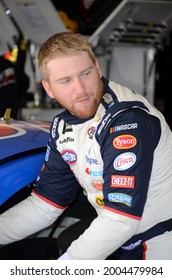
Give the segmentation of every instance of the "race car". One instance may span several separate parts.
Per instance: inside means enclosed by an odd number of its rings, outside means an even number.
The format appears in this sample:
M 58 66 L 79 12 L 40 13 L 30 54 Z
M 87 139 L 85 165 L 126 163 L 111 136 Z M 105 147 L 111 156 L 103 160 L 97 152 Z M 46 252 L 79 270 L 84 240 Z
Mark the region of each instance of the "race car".
M 10 199 L 15 194 L 30 184 L 36 179 L 41 168 L 43 163 L 49 134 L 50 123 L 46 122 L 32 121 L 22 121 L 11 119 L 10 120 L 9 111 L 6 111 L 4 117 L 0 119 L 0 206 Z

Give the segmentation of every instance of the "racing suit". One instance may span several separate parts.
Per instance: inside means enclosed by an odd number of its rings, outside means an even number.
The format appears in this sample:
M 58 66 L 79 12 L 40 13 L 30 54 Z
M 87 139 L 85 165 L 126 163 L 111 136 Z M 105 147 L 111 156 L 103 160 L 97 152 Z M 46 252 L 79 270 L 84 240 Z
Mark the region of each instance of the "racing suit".
M 97 211 L 97 216 L 88 228 L 77 240 L 73 241 L 67 251 L 73 259 L 105 259 L 119 248 L 122 250 L 121 259 L 172 259 L 172 228 L 171 224 L 172 212 L 172 134 L 162 114 L 142 96 L 126 88 L 102 78 L 104 85 L 104 95 L 95 115 L 86 119 L 80 119 L 65 110 L 54 118 L 52 125 L 44 164 L 36 181 L 32 196 L 27 204 L 24 201 L 26 209 L 33 198 L 43 202 L 39 208 L 39 215 L 34 214 L 37 210 L 32 208 L 31 218 L 27 222 L 32 220 L 32 224 L 37 224 L 37 229 L 45 226 L 40 217 L 45 220 L 45 214 L 53 217 L 50 223 L 68 207 L 74 199 L 79 188 L 83 188 L 89 201 Z M 20 237 L 13 231 L 14 236 L 7 239 L 5 235 L 6 231 L 2 230 L 0 225 L 0 236 L 2 236 L 2 244 L 25 236 L 28 232 L 23 227 L 20 231 Z M 5 216 L 0 219 L 2 227 L 5 222 Z M 17 213 L 22 211 L 21 205 Z M 6 223 L 9 215 L 6 213 Z M 18 221 L 18 228 L 22 223 Z M 45 209 L 47 207 L 54 210 Z

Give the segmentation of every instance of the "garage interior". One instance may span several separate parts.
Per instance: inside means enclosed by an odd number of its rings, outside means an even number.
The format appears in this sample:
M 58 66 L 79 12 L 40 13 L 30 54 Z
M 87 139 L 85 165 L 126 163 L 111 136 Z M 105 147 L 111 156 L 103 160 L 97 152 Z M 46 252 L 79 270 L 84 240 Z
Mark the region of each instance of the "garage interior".
M 17 80 L 16 84 L 4 89 L 0 79 L 0 118 L 3 118 L 6 108 L 12 108 L 11 117 L 17 120 L 30 120 L 51 121 L 54 116 L 63 109 L 59 105 L 48 98 L 41 85 L 41 78 L 37 64 L 37 54 L 40 46 L 43 41 L 57 30 L 58 32 L 66 30 L 82 34 L 87 37 L 100 61 L 104 74 L 107 78 L 114 79 L 118 82 L 132 88 L 150 100 L 163 114 L 172 130 L 172 94 L 171 89 L 172 67 L 172 1 L 140 0 L 105 0 L 91 0 L 93 1 L 75 0 L 48 0 L 20 1 L 0 0 L 0 33 L 0 72 L 5 70 L 4 55 L 14 67 L 17 74 Z M 32 258 L 29 248 L 37 246 L 39 259 L 41 253 L 46 255 L 49 259 L 51 253 L 54 259 L 56 252 L 52 251 L 54 247 L 54 239 L 52 238 L 56 232 L 57 224 L 49 229 L 37 235 L 33 236 L 34 240 L 32 244 L 27 240 L 23 243 L 28 249 L 25 259 Z M 2 213 L 7 209 L 26 197 L 30 194 L 30 189 L 27 187 L 0 207 L 0 213 Z M 20 248 L 21 242 L 9 246 L 7 253 L 11 259 L 11 255 L 9 253 Z M 35 243 L 35 237 L 45 237 L 50 239 L 39 243 Z M 45 251 L 41 252 L 38 250 L 44 245 Z M 37 24 L 37 30 L 33 30 L 33 24 Z M 35 18 L 32 17 L 31 11 L 34 11 Z M 132 68 L 131 74 L 127 69 Z M 7 32 L 3 32 L 5 27 Z M 79 217 L 75 217 L 77 222 Z M 18 259 L 22 256 L 19 254 Z

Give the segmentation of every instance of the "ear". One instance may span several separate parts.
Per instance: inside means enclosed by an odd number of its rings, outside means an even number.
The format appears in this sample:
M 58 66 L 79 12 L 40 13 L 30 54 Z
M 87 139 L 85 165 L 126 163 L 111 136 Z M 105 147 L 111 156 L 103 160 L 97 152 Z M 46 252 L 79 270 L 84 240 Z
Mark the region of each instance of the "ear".
M 42 80 L 42 85 L 46 92 L 50 98 L 54 99 L 54 95 L 52 91 L 51 92 L 51 87 L 49 83 L 50 82 L 48 82 L 44 80 Z
M 95 63 L 99 73 L 100 77 L 102 77 L 102 73 L 100 65 L 98 60 L 96 58 L 96 62 Z

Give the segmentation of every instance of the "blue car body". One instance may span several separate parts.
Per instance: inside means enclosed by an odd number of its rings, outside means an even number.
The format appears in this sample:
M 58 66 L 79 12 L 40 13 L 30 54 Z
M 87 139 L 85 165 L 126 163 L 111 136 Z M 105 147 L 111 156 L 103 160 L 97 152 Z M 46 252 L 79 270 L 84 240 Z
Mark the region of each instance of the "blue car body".
M 0 122 L 0 206 L 6 201 L 14 194 L 24 187 L 31 183 L 36 179 L 41 168 L 44 160 L 46 150 L 46 146 L 48 141 L 49 135 L 49 130 L 50 124 L 45 122 L 29 122 L 10 120 L 7 122 L 2 119 Z

